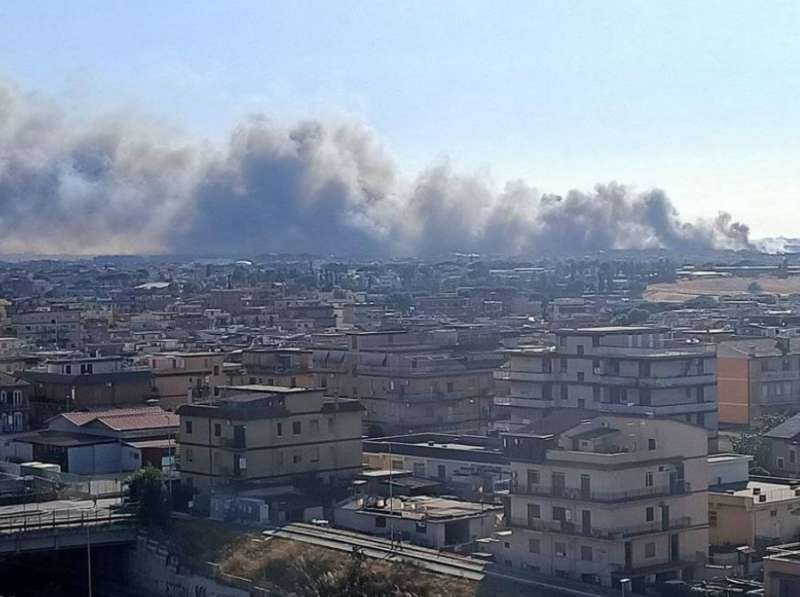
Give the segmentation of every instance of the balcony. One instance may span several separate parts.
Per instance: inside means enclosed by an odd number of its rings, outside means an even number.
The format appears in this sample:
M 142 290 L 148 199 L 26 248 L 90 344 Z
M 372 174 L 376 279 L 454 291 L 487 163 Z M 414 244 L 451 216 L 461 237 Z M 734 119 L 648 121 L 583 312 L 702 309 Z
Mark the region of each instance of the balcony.
M 540 382 L 553 381 L 559 376 L 552 372 L 536 372 L 528 371 L 506 370 L 499 370 L 494 372 L 494 379 L 504 381 L 527 381 Z
M 630 388 L 647 388 L 654 389 L 703 385 L 714 385 L 716 376 L 712 373 L 699 373 L 676 376 L 654 377 L 624 376 L 612 374 L 596 374 L 593 380 L 594 383 L 606 385 L 615 385 Z
M 647 405 L 643 405 L 627 403 L 595 402 L 591 404 L 590 408 L 595 411 L 607 413 L 630 414 L 637 414 L 646 415 L 651 413 L 659 416 L 680 415 L 692 413 L 702 413 L 713 412 L 717 410 L 717 404 L 713 401 L 705 402 L 690 402 L 678 404 L 662 405 L 655 404 Z
M 244 438 L 226 437 L 222 437 L 220 443 L 221 447 L 237 450 L 243 450 L 247 448 L 246 442 Z
M 671 485 L 663 485 L 652 487 L 639 488 L 625 491 L 611 492 L 603 492 L 572 487 L 556 487 L 540 485 L 527 486 L 521 483 L 512 484 L 512 493 L 526 495 L 550 497 L 568 500 L 602 502 L 607 503 L 624 502 L 634 500 L 673 495 L 682 495 L 691 492 L 690 484 L 686 482 L 678 482 Z
M 497 406 L 514 406 L 532 408 L 553 408 L 555 405 L 555 400 L 545 400 L 534 397 L 512 396 L 496 396 L 493 403 Z
M 635 536 L 665 532 L 687 528 L 693 525 L 690 516 L 670 520 L 667 525 L 660 522 L 654 522 L 643 525 L 608 528 L 598 528 L 594 527 L 586 528 L 579 524 L 569 521 L 547 521 L 535 519 L 528 520 L 526 524 L 519 524 L 515 526 L 524 526 L 533 530 L 580 536 L 585 536 L 600 539 L 616 540 Z

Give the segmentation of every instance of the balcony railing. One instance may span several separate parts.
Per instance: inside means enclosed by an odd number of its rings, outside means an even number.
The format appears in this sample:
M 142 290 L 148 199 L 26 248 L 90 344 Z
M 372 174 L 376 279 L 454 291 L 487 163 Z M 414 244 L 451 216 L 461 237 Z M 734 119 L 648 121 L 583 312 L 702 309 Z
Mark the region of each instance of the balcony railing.
M 528 529 L 573 535 L 587 536 L 602 539 L 617 539 L 640 535 L 664 532 L 690 527 L 692 523 L 691 517 L 682 517 L 670 520 L 666 525 L 662 522 L 654 522 L 643 525 L 607 528 L 585 527 L 581 524 L 568 521 L 548 521 L 536 519 L 529 519 L 525 525 Z
M 523 483 L 512 484 L 512 493 L 538 496 L 542 496 L 581 501 L 616 502 L 672 495 L 681 495 L 690 492 L 690 484 L 686 482 L 677 482 L 670 485 L 662 485 L 615 492 L 604 492 L 572 487 L 557 487 L 541 485 L 527 485 Z

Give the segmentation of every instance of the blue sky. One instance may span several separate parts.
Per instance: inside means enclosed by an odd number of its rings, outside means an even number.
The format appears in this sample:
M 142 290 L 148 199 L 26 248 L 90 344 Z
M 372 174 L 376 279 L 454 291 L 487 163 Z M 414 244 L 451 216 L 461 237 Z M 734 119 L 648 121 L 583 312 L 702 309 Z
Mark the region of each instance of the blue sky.
M 800 5 L 795 2 L 635 2 L 597 1 L 415 2 L 289 1 L 213 2 L 78 0 L 74 2 L 30 0 L 0 3 L 0 76 L 79 110 L 133 109 L 163 119 L 218 144 L 239 118 L 257 110 L 281 121 L 309 117 L 353 117 L 369 124 L 408 176 L 435 161 L 447 158 L 458 171 L 487 173 L 500 185 L 510 178 L 523 178 L 545 191 L 559 193 L 613 180 L 640 188 L 663 187 L 687 217 L 710 216 L 723 209 L 751 225 L 757 237 L 772 234 L 800 235 L 797 212 L 800 201 Z

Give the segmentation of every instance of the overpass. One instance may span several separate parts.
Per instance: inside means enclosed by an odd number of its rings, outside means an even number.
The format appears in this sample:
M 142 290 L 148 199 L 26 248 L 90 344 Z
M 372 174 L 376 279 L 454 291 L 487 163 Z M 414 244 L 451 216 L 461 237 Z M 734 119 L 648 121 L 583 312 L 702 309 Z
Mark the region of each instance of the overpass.
M 114 545 L 135 541 L 137 533 L 134 514 L 114 512 L 108 503 L 100 506 L 90 501 L 54 501 L 0 508 L 0 555 L 75 548 L 81 547 Z

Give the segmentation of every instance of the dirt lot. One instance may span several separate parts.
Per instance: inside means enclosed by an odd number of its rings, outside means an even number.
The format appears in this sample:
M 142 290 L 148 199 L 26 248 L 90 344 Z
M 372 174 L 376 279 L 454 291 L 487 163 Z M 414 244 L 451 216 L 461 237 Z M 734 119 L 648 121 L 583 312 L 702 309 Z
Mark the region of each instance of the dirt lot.
M 645 299 L 655 302 L 683 302 L 699 296 L 739 295 L 745 296 L 751 294 L 747 288 L 754 282 L 758 284 L 762 291 L 766 293 L 783 294 L 800 293 L 800 277 L 781 278 L 773 277 L 755 277 L 751 278 L 735 277 L 689 280 L 683 280 L 673 283 L 654 284 L 648 287 L 644 294 Z

